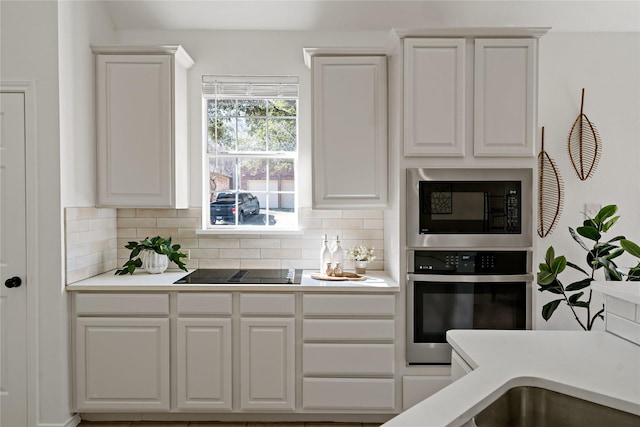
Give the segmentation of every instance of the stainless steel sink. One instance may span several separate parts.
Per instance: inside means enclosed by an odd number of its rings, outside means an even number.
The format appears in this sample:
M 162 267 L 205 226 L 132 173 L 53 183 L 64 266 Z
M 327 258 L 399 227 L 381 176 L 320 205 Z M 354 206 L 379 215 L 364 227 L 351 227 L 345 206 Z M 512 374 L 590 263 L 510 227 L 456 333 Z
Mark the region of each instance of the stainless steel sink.
M 628 427 L 640 427 L 640 416 L 625 412 L 581 399 L 538 387 L 521 386 L 510 389 L 472 419 L 464 426 L 493 427 L 556 427 Z

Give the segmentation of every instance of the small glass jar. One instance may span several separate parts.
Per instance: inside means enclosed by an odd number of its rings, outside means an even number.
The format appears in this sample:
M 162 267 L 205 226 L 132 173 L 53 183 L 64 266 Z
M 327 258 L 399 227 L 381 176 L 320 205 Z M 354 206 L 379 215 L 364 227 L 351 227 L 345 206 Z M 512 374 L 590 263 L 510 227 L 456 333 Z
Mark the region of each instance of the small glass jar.
M 336 277 L 342 277 L 343 275 L 343 269 L 341 263 L 336 263 L 336 265 L 334 269 L 333 270 L 333 275 Z
M 331 263 L 327 263 L 326 271 L 325 272 L 326 276 L 332 276 L 334 275 L 334 271 Z

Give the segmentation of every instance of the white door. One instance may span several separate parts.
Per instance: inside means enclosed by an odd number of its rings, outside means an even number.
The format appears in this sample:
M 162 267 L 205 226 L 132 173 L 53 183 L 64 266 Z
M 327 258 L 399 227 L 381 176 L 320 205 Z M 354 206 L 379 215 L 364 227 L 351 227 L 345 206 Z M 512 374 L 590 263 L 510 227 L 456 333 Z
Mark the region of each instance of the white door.
M 0 97 L 0 294 L 0 427 L 27 426 L 27 327 L 26 304 L 26 219 L 25 154 L 25 94 L 20 92 L 1 92 Z

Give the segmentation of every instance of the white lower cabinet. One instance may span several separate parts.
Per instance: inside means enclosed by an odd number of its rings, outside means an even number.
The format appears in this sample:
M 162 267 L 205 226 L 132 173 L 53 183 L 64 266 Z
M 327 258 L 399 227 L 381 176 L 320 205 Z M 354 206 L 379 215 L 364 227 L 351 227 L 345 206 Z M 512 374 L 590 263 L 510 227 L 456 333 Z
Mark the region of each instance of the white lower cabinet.
M 178 318 L 177 323 L 177 351 L 176 355 L 177 365 L 177 406 L 179 410 L 232 410 L 232 358 L 231 319 L 201 318 Z
M 241 410 L 278 410 L 293 411 L 295 407 L 295 339 L 294 328 L 295 322 L 294 318 L 280 319 L 279 318 L 241 319 L 240 379 L 241 397 Z
M 244 293 L 240 295 L 240 378 L 240 410 L 295 411 L 295 294 L 280 294 Z
M 348 294 L 248 292 L 183 292 L 151 293 L 79 292 L 72 294 L 74 410 L 78 412 L 121 413 L 150 412 L 210 412 L 391 413 L 396 412 L 395 294 Z
M 177 314 L 175 347 L 176 369 L 176 408 L 181 411 L 232 411 L 232 293 L 179 293 L 177 297 Z
M 76 295 L 72 305 L 74 312 L 74 390 L 75 410 L 82 411 L 162 412 L 170 410 L 170 340 L 169 295 L 163 294 L 82 293 Z
M 473 369 L 462 357 L 461 355 L 454 350 L 452 350 L 451 365 L 451 382 L 456 381 L 472 371 Z
M 436 393 L 451 383 L 451 376 L 435 375 L 433 376 L 403 376 L 402 380 L 403 396 L 402 394 L 403 405 L 402 409 L 405 410 L 411 407 Z
M 393 411 L 395 404 L 395 380 L 391 378 L 305 378 L 303 380 L 303 408 L 309 410 L 351 410 L 359 412 L 365 411 Z
M 395 295 L 371 295 L 303 294 L 302 353 L 302 409 L 308 411 L 345 411 L 390 412 L 395 409 L 395 301 Z

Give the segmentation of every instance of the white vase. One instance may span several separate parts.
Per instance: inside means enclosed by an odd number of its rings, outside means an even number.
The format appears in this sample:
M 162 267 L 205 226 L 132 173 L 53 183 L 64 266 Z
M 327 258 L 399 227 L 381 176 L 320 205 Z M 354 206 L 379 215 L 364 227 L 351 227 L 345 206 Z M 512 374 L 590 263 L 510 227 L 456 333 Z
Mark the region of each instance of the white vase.
M 150 250 L 144 250 L 142 256 L 142 265 L 145 270 L 149 273 L 154 274 L 163 273 L 168 267 L 168 256 L 164 254 L 159 254 L 154 251 Z
M 354 262 L 355 268 L 355 272 L 358 274 L 362 274 L 366 273 L 366 269 L 368 265 L 368 261 L 356 261 Z

